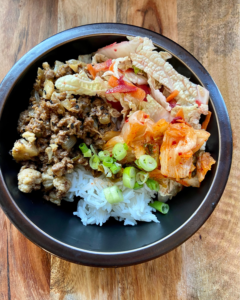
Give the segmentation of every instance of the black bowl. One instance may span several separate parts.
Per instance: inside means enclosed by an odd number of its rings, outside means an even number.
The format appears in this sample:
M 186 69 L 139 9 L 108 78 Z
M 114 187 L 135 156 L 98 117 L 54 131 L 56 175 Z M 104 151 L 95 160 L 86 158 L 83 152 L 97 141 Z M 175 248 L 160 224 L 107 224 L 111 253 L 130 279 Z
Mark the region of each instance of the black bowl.
M 16 227 L 28 238 L 36 244 L 55 255 L 75 263 L 94 266 L 122 266 L 140 263 L 157 257 L 164 254 L 178 246 L 185 241 L 201 227 L 213 211 L 223 192 L 227 181 L 231 164 L 232 152 L 232 138 L 230 122 L 224 101 L 216 85 L 206 70 L 191 54 L 169 39 L 151 31 L 138 27 L 121 24 L 114 24 L 107 23 L 87 25 L 67 30 L 47 39 L 35 47 L 26 54 L 16 63 L 3 80 L 0 87 L 0 162 L 1 171 L 0 182 L 0 202 L 3 210 Z M 37 68 L 47 60 L 51 65 L 56 60 L 64 61 L 76 57 L 80 54 L 88 54 L 110 43 L 126 40 L 126 35 L 149 37 L 159 49 L 167 50 L 174 56 L 170 61 L 176 70 L 196 83 L 200 83 L 210 91 L 210 109 L 213 114 L 208 129 L 211 134 L 207 148 L 217 162 L 207 175 L 200 188 L 186 188 L 170 202 L 170 212 L 166 215 L 156 214 L 161 224 L 139 222 L 137 226 L 125 226 L 121 223 L 111 219 L 101 227 L 93 225 L 85 227 L 77 217 L 73 216 L 72 212 L 76 210 L 77 203 L 64 203 L 59 207 L 42 199 L 40 193 L 24 194 L 17 189 L 17 176 L 20 166 L 14 162 L 9 152 L 18 136 L 16 128 L 19 114 L 27 107 L 28 101 L 36 75 Z

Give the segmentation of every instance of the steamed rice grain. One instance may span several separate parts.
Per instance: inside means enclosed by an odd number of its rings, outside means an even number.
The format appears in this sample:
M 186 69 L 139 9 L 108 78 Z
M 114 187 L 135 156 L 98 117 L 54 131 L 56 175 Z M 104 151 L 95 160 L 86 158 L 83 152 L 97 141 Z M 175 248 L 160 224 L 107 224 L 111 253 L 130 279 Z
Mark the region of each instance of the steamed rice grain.
M 149 189 L 145 184 L 143 188 L 136 190 L 127 189 L 123 184 L 122 180 L 116 183 L 114 183 L 107 179 L 104 174 L 99 177 L 95 178 L 81 166 L 75 168 L 73 173 L 67 175 L 67 178 L 73 183 L 65 198 L 66 201 L 73 202 L 76 195 L 84 198 L 78 202 L 77 211 L 73 213 L 75 215 L 79 217 L 84 225 L 93 224 L 102 226 L 110 217 L 114 217 L 117 221 L 124 221 L 124 225 L 136 225 L 137 221 L 154 222 L 160 223 L 154 213 L 156 210 L 147 204 L 152 201 L 152 197 L 155 197 L 155 192 Z M 124 201 L 116 204 L 110 204 L 105 198 L 103 189 L 114 185 L 117 185 L 123 192 Z

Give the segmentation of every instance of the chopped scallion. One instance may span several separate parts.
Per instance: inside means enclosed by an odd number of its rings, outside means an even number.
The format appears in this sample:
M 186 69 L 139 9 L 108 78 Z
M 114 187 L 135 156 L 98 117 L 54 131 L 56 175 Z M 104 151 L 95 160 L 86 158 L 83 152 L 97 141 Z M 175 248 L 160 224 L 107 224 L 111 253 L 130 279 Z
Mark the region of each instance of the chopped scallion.
M 169 205 L 165 203 L 158 201 L 154 201 L 154 202 L 149 204 L 149 205 L 157 210 L 163 214 L 167 214 L 169 210 Z
M 97 155 L 93 155 L 90 159 L 89 163 L 91 168 L 95 170 L 97 170 L 99 165 L 100 161 L 99 157 Z
M 92 155 L 92 153 L 90 149 L 88 149 L 88 151 L 83 154 L 85 158 L 86 157 L 91 157 Z
M 142 168 L 139 164 L 139 160 L 135 160 L 135 163 L 139 169 L 143 169 Z
M 89 149 L 86 145 L 85 143 L 81 143 L 79 146 L 79 147 L 83 154 L 89 150 Z
M 103 160 L 103 165 L 107 167 L 111 167 L 112 166 L 114 162 L 113 158 L 109 156 L 110 157 L 105 157 Z
M 113 204 L 118 203 L 123 201 L 123 195 L 121 190 L 115 185 L 114 186 L 106 188 L 103 190 L 106 200 L 111 204 Z
M 136 169 L 133 167 L 126 167 L 123 172 L 123 182 L 124 186 L 125 186 L 132 189 L 134 188 L 136 180 Z
M 158 192 L 160 187 L 159 188 L 159 183 L 153 179 L 148 179 L 146 182 L 147 186 L 152 190 L 154 190 Z
M 148 173 L 141 171 L 137 173 L 136 178 L 137 183 L 141 185 L 145 183 L 149 177 L 149 173 Z
M 122 143 L 117 143 L 113 148 L 112 153 L 115 159 L 120 160 L 124 159 L 127 154 L 128 147 L 125 142 L 123 145 Z
M 143 187 L 145 185 L 141 184 L 138 184 L 140 183 L 136 182 L 133 189 L 136 190 L 137 190 Z
M 84 156 L 85 157 L 91 157 L 92 154 L 90 149 L 87 147 L 85 143 L 81 143 L 79 146 L 79 147 L 82 152 Z
M 137 74 L 141 71 L 140 69 L 133 65 L 134 73 Z
M 156 160 L 152 157 L 148 155 L 142 155 L 138 160 L 138 162 L 140 166 L 141 167 L 146 171 L 150 171 L 154 170 L 157 166 L 157 164 Z
M 98 155 L 101 161 L 102 159 L 102 162 L 105 157 L 110 157 L 110 152 L 106 150 L 102 151 L 101 150 L 98 154 Z
M 90 147 L 91 149 L 95 156 L 96 154 L 97 156 L 97 153 L 93 146 L 91 144 Z
M 117 164 L 113 164 L 110 168 L 110 169 L 113 174 L 117 174 L 121 169 L 121 167 L 116 165 Z

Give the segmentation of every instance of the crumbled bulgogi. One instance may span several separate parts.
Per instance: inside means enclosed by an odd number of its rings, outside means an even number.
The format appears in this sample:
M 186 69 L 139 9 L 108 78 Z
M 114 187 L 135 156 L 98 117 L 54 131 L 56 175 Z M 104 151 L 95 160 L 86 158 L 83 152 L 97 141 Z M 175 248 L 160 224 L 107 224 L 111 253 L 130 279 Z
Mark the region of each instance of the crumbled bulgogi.
M 86 169 L 90 169 L 88 165 L 88 159 L 84 158 L 82 153 L 78 147 L 79 144 L 83 142 L 87 145 L 92 145 L 97 151 L 101 150 L 106 141 L 103 136 L 107 132 L 112 132 L 112 136 L 118 132 L 121 119 L 121 114 L 109 104 L 106 100 L 96 96 L 79 96 L 72 95 L 66 92 L 58 92 L 54 85 L 55 81 L 62 76 L 75 73 L 68 63 L 61 65 L 55 70 L 50 68 L 49 64 L 45 62 L 43 65 L 43 69 L 39 68 L 33 91 L 29 101 L 29 105 L 28 109 L 22 112 L 19 117 L 17 131 L 22 135 L 21 139 L 16 141 L 12 150 L 12 154 L 15 160 L 21 163 L 22 167 L 18 175 L 19 185 L 19 189 L 23 192 L 29 193 L 33 190 L 38 190 L 42 188 L 44 194 L 44 198 L 58 204 L 71 186 L 71 184 L 65 175 L 72 172 L 75 165 L 79 164 L 83 165 Z M 84 68 L 86 64 L 80 64 L 74 69 L 78 72 Z M 91 169 L 92 173 L 96 176 L 100 173 Z

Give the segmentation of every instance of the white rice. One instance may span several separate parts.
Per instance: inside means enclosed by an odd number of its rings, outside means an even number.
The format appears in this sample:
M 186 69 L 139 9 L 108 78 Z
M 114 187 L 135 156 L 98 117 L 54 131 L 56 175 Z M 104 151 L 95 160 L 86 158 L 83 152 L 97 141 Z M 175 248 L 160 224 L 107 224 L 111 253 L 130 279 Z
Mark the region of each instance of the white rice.
M 102 226 L 110 217 L 114 217 L 117 221 L 124 221 L 124 225 L 136 225 L 138 221 L 142 221 L 149 222 L 153 221 L 159 223 L 158 218 L 152 213 L 156 211 L 147 204 L 152 201 L 152 197 L 154 197 L 155 192 L 149 189 L 145 184 L 143 188 L 138 190 L 134 190 L 124 187 L 122 181 L 115 183 L 106 178 L 104 174 L 97 178 L 95 178 L 81 166 L 75 168 L 73 173 L 67 175 L 67 177 L 72 183 L 72 185 L 64 200 L 72 202 L 75 196 L 79 196 L 84 199 L 78 202 L 77 212 L 72 213 L 79 217 L 84 225 L 93 224 Z M 116 204 L 110 204 L 105 198 L 103 189 L 116 184 L 123 192 L 124 201 Z

